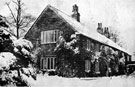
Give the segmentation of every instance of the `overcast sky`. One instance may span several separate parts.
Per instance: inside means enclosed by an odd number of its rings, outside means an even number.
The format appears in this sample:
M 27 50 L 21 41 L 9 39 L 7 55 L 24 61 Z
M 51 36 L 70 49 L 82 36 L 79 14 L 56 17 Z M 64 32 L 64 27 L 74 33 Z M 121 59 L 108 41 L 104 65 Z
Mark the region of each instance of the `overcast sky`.
M 25 7 L 27 8 L 26 12 L 38 17 L 39 15 L 43 10 L 46 6 L 48 4 L 50 4 L 55 7 L 59 9 L 69 15 L 73 14 L 72 13 L 72 6 L 73 4 L 77 4 L 79 6 L 79 10 L 81 17 L 81 22 L 85 25 L 91 29 L 95 29 L 97 28 L 97 24 L 98 22 L 102 22 L 104 27 L 108 26 L 110 28 L 116 30 L 120 32 L 121 41 L 123 41 L 124 47 L 133 53 L 134 50 L 135 52 L 135 40 L 134 36 L 135 32 L 135 0 L 21 0 L 25 3 Z M 9 9 L 3 4 L 6 2 L 11 1 L 9 0 L 0 0 L 0 14 L 4 16 L 8 16 L 9 14 Z

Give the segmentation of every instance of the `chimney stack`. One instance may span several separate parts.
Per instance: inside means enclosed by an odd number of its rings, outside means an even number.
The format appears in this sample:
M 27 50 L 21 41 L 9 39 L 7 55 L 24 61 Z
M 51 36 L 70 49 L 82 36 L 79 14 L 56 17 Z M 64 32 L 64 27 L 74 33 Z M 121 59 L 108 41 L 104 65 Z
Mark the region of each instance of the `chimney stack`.
M 105 27 L 104 30 L 104 35 L 108 38 L 110 38 L 110 36 L 108 27 Z
M 100 34 L 104 34 L 103 33 L 102 23 L 98 23 L 97 33 L 98 31 Z
M 106 29 L 109 34 L 108 26 Z
M 106 33 L 106 27 L 104 27 L 104 33 Z
M 78 12 L 78 8 L 79 9 L 77 5 L 75 5 L 77 4 L 73 5 L 73 11 L 72 9 L 73 15 L 72 13 L 72 18 L 76 19 L 79 23 L 80 21 L 80 13 Z
M 98 23 L 98 28 L 102 28 L 102 23 Z

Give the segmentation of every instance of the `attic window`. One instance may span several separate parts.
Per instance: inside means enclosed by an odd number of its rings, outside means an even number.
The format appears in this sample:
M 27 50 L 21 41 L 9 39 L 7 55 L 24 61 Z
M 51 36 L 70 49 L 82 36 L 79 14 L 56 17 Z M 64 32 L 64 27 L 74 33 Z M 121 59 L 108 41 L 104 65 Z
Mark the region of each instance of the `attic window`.
M 53 43 L 57 43 L 55 42 L 58 41 L 59 36 L 63 33 L 59 30 L 49 30 L 47 31 L 42 31 L 41 34 L 41 44 Z

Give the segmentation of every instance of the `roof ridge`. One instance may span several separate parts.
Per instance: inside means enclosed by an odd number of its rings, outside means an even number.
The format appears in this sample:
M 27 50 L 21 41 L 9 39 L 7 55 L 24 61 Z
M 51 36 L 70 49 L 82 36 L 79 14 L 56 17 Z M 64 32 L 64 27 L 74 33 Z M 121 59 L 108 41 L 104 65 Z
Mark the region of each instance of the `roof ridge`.
M 55 7 L 50 5 L 51 4 L 46 5 L 50 7 L 54 10 L 56 10 L 61 12 L 66 15 L 66 16 L 71 17 L 71 16 L 60 10 Z
M 58 13 L 59 12 L 60 12 L 65 15 L 76 21 L 76 23 L 77 23 L 84 27 L 89 28 L 87 26 L 83 26 L 85 25 L 81 23 L 83 22 L 79 22 L 75 20 L 77 19 L 71 18 L 73 17 L 60 10 L 55 7 L 50 5 L 49 3 L 47 6 L 51 7 L 54 12 L 55 10 L 55 13 L 59 15 Z M 62 15 L 61 17 L 63 18 Z M 57 10 L 58 12 L 56 12 Z

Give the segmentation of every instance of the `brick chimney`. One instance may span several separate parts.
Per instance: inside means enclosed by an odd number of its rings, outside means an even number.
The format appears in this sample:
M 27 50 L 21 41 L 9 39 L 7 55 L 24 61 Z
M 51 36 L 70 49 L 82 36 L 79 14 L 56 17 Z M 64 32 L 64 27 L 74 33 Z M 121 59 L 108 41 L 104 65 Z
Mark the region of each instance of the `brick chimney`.
M 100 34 L 104 34 L 103 33 L 102 23 L 98 23 L 97 33 L 98 31 Z
M 73 15 L 72 13 L 72 18 L 76 19 L 79 23 L 80 21 L 80 13 L 78 12 L 78 8 L 79 9 L 77 5 L 75 5 L 77 4 L 73 5 L 73 11 L 72 9 Z
M 108 27 L 105 27 L 104 30 L 104 35 L 108 38 L 110 38 L 110 36 Z

